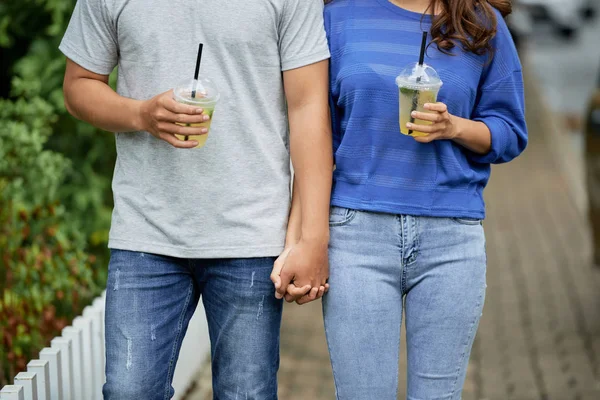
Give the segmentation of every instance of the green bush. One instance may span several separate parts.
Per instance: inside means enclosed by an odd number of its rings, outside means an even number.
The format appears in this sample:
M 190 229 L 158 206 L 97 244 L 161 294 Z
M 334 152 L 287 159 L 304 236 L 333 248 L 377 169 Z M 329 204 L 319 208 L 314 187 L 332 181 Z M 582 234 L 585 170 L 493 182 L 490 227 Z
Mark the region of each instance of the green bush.
M 57 48 L 76 0 L 25 0 L 17 2 L 0 2 L 0 78 L 5 77 L 10 86 L 0 86 L 0 289 L 0 336 L 2 340 L 0 351 L 0 386 L 8 382 L 43 347 L 104 288 L 108 253 L 106 248 L 112 203 L 110 185 L 115 156 L 114 135 L 102 132 L 69 116 L 63 105 L 62 84 L 65 61 Z
M 5 382 L 25 367 L 27 361 L 68 323 L 75 313 L 101 291 L 99 284 L 102 280 L 98 270 L 91 268 L 95 258 L 85 253 L 85 238 L 68 226 L 69 216 L 58 200 L 59 188 L 72 164 L 65 157 L 55 152 L 42 148 L 51 131 L 49 123 L 57 118 L 48 104 L 38 97 L 28 100 L 20 99 L 14 101 L 0 100 L 0 244 L 3 272 L 0 276 L 3 290 L 0 306 L 0 336 L 3 340 L 0 361 L 3 371 L 2 378 Z
M 14 98 L 32 99 L 39 96 L 50 105 L 56 117 L 52 124 L 53 132 L 45 146 L 64 155 L 72 162 L 72 168 L 66 171 L 65 180 L 59 189 L 62 202 L 86 236 L 92 251 L 106 263 L 108 254 L 106 247 L 112 207 L 111 180 L 116 156 L 114 140 L 114 135 L 100 131 L 85 123 L 76 120 L 69 115 L 63 105 L 62 86 L 65 58 L 57 49 L 75 4 L 76 0 L 25 0 L 17 2 L 0 2 L 0 47 L 6 47 L 7 57 L 2 57 L 5 63 L 12 53 L 18 57 L 9 61 L 8 70 L 12 84 L 10 95 Z M 113 74 L 110 81 L 114 86 L 115 78 Z

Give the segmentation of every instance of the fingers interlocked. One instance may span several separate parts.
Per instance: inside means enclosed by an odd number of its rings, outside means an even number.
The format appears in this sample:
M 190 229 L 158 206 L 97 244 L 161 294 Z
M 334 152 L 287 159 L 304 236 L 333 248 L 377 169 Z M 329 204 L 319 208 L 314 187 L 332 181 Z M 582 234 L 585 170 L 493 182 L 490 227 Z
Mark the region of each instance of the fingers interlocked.
M 318 284 L 318 280 L 314 279 L 303 278 L 293 271 L 298 270 L 297 266 L 293 265 L 286 267 L 286 262 L 293 248 L 291 247 L 285 249 L 280 256 L 275 262 L 271 275 L 271 280 L 274 284 L 276 290 L 275 295 L 278 299 L 284 299 L 288 302 L 295 302 L 298 304 L 304 304 L 321 298 L 329 290 L 329 285 L 326 278 L 323 278 L 321 284 Z

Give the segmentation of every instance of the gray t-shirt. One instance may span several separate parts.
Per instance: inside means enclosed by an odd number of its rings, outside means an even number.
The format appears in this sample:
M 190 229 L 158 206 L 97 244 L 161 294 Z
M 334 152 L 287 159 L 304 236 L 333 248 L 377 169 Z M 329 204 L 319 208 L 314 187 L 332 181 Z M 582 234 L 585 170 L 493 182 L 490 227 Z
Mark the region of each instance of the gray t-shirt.
M 182 81 L 193 79 L 198 43 L 205 43 L 200 74 L 213 78 L 222 93 L 214 113 L 210 135 L 202 149 L 177 149 L 145 132 L 117 133 L 117 159 L 113 182 L 115 204 L 108 247 L 154 253 L 184 258 L 237 258 L 275 256 L 283 249 L 290 198 L 289 140 L 287 112 L 281 71 L 297 68 L 330 58 L 322 18 L 323 0 L 168 0 L 79 0 L 60 48 L 66 56 L 86 69 L 99 74 L 108 74 L 118 65 L 118 93 L 126 97 L 145 100 L 170 89 Z

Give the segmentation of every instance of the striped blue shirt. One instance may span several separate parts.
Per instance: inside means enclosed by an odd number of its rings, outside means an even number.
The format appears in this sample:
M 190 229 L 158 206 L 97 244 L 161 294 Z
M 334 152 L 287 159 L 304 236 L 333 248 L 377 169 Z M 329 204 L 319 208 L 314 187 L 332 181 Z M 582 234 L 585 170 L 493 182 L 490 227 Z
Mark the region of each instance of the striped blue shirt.
M 332 205 L 368 211 L 436 217 L 458 217 L 483 219 L 485 215 L 483 192 L 490 175 L 490 164 L 507 162 L 521 153 L 527 145 L 527 131 L 524 114 L 524 95 L 520 61 L 506 24 L 498 12 L 498 32 L 492 42 L 496 52 L 490 62 L 489 55 L 477 55 L 463 51 L 459 43 L 450 55 L 440 52 L 434 44 L 428 48 L 424 62 L 436 69 L 443 83 L 437 100 L 446 104 L 451 114 L 485 123 L 491 131 L 492 147 L 488 154 L 478 155 L 450 140 L 437 140 L 424 145 L 399 132 L 399 94 L 395 79 L 407 64 L 418 62 L 422 31 L 430 31 L 431 17 L 398 8 L 387 0 L 336 0 L 325 7 L 325 21 L 331 54 L 330 89 L 336 167 L 332 197 Z

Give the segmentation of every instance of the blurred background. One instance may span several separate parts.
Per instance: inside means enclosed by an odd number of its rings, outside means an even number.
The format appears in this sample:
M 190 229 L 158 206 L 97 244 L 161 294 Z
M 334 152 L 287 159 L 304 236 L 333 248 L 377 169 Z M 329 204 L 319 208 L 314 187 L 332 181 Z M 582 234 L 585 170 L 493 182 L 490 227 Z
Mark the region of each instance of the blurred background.
M 0 1 L 0 286 L 2 290 L 0 296 L 0 387 L 9 382 L 45 346 L 104 289 L 107 271 L 108 252 L 106 248 L 112 202 L 110 186 L 115 157 L 114 138 L 70 117 L 64 108 L 61 88 L 65 64 L 64 58 L 57 49 L 75 4 L 75 0 L 25 0 L 21 1 Z
M 495 166 L 486 195 L 488 214 L 485 224 L 489 259 L 487 303 L 473 352 L 463 398 L 469 400 L 600 400 L 600 268 L 594 265 L 593 227 L 600 230 L 600 205 L 589 201 L 590 194 L 599 191 L 587 177 L 600 159 L 600 0 L 521 0 L 514 3 L 514 13 L 508 20 L 524 65 L 530 145 L 521 158 L 507 165 Z M 115 158 L 114 138 L 70 117 L 64 108 L 61 87 L 65 60 L 57 49 L 76 0 L 0 0 L 0 273 L 0 386 L 13 383 L 13 377 L 32 359 L 104 290 L 108 263 L 107 241 L 112 203 L 110 184 Z M 281 343 L 280 399 L 333 399 L 334 392 L 319 303 L 303 307 L 286 306 Z M 210 367 L 201 353 L 203 367 L 185 379 L 186 399 L 210 399 Z M 404 398 L 405 363 L 402 359 L 399 398 Z

